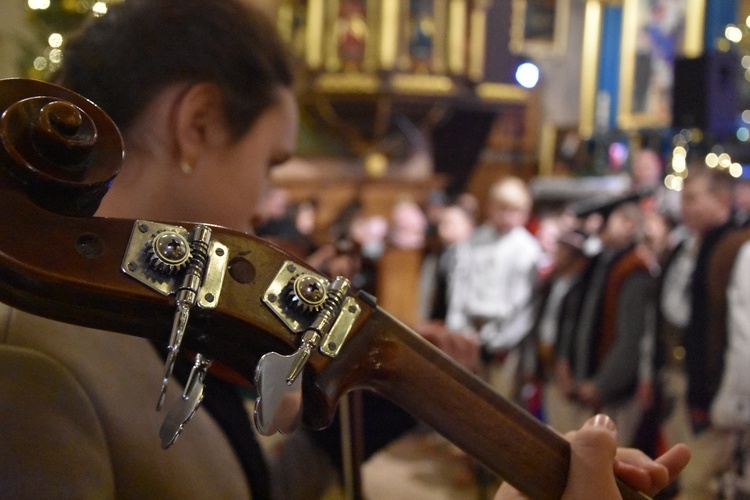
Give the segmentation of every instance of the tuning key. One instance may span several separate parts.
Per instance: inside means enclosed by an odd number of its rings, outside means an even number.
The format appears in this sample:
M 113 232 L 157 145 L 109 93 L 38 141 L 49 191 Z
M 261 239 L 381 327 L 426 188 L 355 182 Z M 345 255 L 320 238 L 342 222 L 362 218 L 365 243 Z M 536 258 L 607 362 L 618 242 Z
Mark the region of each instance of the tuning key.
M 299 348 L 293 356 L 294 361 L 286 377 L 286 384 L 291 386 L 301 373 L 313 350 L 318 347 L 321 337 L 315 330 L 308 330 L 303 337 L 302 342 Z
M 177 301 L 177 309 L 173 321 L 173 325 L 167 350 L 167 358 L 165 364 L 165 372 L 157 405 L 157 411 L 161 409 L 165 399 L 167 388 L 181 344 L 188 323 L 190 310 L 192 306 L 189 302 L 183 301 Z
M 290 433 L 296 429 L 301 421 L 302 409 L 301 372 L 289 382 L 287 380 L 299 361 L 297 354 L 283 356 L 274 352 L 266 354 L 260 359 L 255 372 L 255 383 L 258 393 L 254 415 L 257 428 L 262 435 L 272 435 L 278 432 L 285 434 Z
M 263 356 L 256 367 L 255 382 L 258 392 L 255 413 L 256 426 L 261 434 L 270 435 L 280 432 L 284 434 L 291 432 L 297 427 L 301 419 L 302 407 L 301 376 L 305 365 L 311 354 L 313 349 L 317 348 L 321 337 L 315 330 L 308 330 L 303 337 L 300 347 L 293 355 L 283 356 L 272 352 Z
M 271 435 L 277 432 L 288 433 L 298 427 L 302 414 L 302 395 L 301 384 L 304 368 L 314 350 L 320 349 L 323 354 L 335 357 L 338 348 L 345 338 L 359 311 L 355 303 L 349 303 L 346 295 L 350 287 L 349 280 L 338 276 L 327 286 L 328 281 L 319 278 L 312 273 L 293 274 L 299 271 L 295 264 L 286 262 L 266 294 L 265 302 L 294 333 L 301 331 L 299 323 L 287 317 L 288 311 L 278 304 L 279 294 L 291 283 L 293 287 L 292 302 L 294 308 L 315 313 L 306 327 L 299 347 L 294 354 L 285 356 L 273 352 L 262 356 L 255 371 L 255 383 L 258 393 L 255 412 L 256 426 L 261 434 Z M 320 348 L 321 340 L 329 338 L 335 332 L 334 340 L 325 340 L 326 348 Z M 347 312 L 342 312 L 341 303 L 349 304 Z
M 173 444 L 188 422 L 194 415 L 203 400 L 205 384 L 205 376 L 212 361 L 197 353 L 194 364 L 182 395 L 178 402 L 167 414 L 162 424 L 160 431 L 160 435 L 162 447 L 166 449 Z

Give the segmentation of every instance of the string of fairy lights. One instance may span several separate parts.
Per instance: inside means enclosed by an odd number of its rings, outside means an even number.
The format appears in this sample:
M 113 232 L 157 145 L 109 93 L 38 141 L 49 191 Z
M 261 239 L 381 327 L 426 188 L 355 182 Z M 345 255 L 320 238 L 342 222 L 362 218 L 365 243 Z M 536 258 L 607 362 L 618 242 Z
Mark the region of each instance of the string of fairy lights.
M 729 24 L 725 27 L 724 34 L 716 40 L 715 47 L 717 51 L 726 52 L 735 51 L 738 55 L 742 78 L 737 84 L 750 88 L 750 46 L 750 16 L 748 16 L 741 25 Z M 693 145 L 700 144 L 703 139 L 703 133 L 699 130 L 681 130 L 672 139 L 673 148 L 670 165 L 671 169 L 664 181 L 666 187 L 678 191 L 682 189 L 684 180 L 688 175 L 688 153 Z M 733 159 L 723 145 L 714 145 L 702 160 L 707 167 L 724 171 L 735 178 L 743 177 L 744 169 L 743 165 Z M 742 113 L 735 134 L 738 143 L 750 143 L 750 109 L 744 109 Z
M 89 16 L 100 16 L 106 14 L 108 10 L 108 5 L 120 0 L 26 0 L 31 19 L 38 25 L 42 36 L 46 38 L 43 48 L 37 48 L 30 63 L 26 69 L 27 76 L 40 79 L 44 79 L 58 69 L 62 61 L 62 49 L 67 33 L 73 30 Z
M 688 174 L 688 153 L 691 143 L 698 142 L 693 138 L 694 132 L 689 130 L 682 130 L 673 141 L 674 147 L 672 151 L 671 164 L 671 171 L 665 178 L 664 182 L 666 187 L 673 190 L 678 191 L 682 190 L 684 181 Z M 711 151 L 705 155 L 704 162 L 707 167 L 723 171 L 735 178 L 741 178 L 744 170 L 743 166 L 732 159 L 729 153 L 725 152 L 723 146 L 718 145 L 713 147 Z

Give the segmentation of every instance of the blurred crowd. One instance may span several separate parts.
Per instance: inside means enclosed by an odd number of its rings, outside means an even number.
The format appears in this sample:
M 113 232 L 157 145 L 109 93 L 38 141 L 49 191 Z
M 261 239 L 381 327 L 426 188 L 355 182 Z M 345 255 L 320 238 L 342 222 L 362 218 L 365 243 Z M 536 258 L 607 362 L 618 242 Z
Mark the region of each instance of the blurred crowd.
M 451 197 L 435 192 L 423 206 L 407 199 L 396 204 L 391 217 L 364 217 L 354 206 L 336 243 L 316 248 L 310 242 L 310 225 L 290 223 L 299 237 L 301 255 L 324 272 L 349 276 L 354 286 L 376 293 L 377 261 L 390 246 L 421 252 L 419 319 L 414 329 L 494 387 L 497 391 L 561 432 L 576 429 L 595 413 L 607 413 L 617 422 L 619 445 L 637 447 L 653 457 L 679 441 L 692 447 L 693 459 L 676 486 L 662 497 L 716 498 L 720 491 L 750 491 L 744 468 L 748 445 L 744 430 L 750 428 L 750 278 L 750 182 L 700 164 L 692 165 L 681 192 L 667 190 L 663 184 L 661 160 L 655 151 L 641 150 L 633 158 L 630 190 L 549 208 L 536 208 L 526 181 L 513 177 L 502 178 L 488 189 L 486 207 L 470 194 Z M 366 411 L 365 438 L 378 441 L 368 455 L 416 423 L 407 415 L 382 432 L 383 414 L 391 418 L 401 410 L 374 397 Z M 262 236 L 283 236 L 270 218 L 258 231 Z M 304 217 L 306 207 L 300 206 L 286 214 L 287 221 Z M 328 444 L 333 457 L 338 443 Z

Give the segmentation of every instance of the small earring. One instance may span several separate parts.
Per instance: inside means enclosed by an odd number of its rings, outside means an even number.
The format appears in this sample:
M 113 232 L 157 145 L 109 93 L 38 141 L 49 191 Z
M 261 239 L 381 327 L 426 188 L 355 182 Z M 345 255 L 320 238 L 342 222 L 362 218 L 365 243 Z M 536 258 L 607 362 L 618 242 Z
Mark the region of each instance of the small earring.
M 185 160 L 182 160 L 180 164 L 180 168 L 183 174 L 188 175 L 192 174 L 192 167 L 190 163 Z

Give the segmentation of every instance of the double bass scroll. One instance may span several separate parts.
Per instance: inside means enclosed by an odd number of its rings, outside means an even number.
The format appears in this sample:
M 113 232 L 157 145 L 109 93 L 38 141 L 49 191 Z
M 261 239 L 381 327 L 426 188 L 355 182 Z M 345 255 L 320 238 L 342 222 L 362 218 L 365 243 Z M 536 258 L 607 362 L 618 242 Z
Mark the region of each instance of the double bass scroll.
M 0 140 L 2 144 L 0 156 L 4 173 L 38 205 L 55 213 L 73 216 L 90 216 L 94 214 L 114 177 L 119 173 L 123 156 L 123 142 L 117 127 L 105 113 L 93 103 L 64 88 L 33 80 L 9 79 L 2 81 L 0 97 Z

